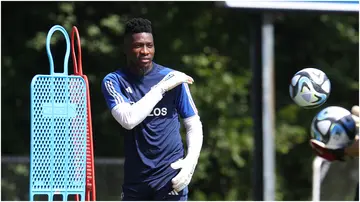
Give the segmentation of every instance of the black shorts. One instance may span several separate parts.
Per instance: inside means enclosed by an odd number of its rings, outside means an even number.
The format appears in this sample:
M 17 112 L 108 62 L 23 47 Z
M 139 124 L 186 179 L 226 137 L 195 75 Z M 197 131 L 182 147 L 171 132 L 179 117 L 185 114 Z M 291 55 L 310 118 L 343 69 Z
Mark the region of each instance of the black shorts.
M 123 191 L 121 197 L 122 197 L 122 201 L 154 201 L 152 200 L 159 201 L 187 201 L 188 197 L 188 187 L 185 187 L 182 191 L 178 192 L 173 191 L 171 180 L 165 186 L 157 190 L 153 188 L 152 188 L 146 183 L 133 184 L 129 185 L 130 184 L 125 184 L 121 187 Z

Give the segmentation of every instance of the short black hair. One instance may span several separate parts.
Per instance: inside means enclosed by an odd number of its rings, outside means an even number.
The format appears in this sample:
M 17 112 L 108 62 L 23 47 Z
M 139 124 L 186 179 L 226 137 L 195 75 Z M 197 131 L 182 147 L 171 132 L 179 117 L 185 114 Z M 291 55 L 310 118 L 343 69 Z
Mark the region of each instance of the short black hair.
M 139 33 L 145 32 L 146 33 L 152 33 L 152 28 L 151 21 L 147 19 L 139 18 L 134 18 L 126 22 L 125 35 Z

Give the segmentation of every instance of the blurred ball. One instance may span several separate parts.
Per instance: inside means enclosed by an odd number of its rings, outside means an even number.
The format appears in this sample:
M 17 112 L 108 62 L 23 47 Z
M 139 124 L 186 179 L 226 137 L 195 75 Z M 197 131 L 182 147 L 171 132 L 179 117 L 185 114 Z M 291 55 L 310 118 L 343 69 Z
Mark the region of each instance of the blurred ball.
M 314 68 L 306 68 L 297 72 L 292 78 L 289 87 L 290 96 L 296 104 L 302 107 L 307 109 L 319 107 L 321 105 L 325 103 L 328 98 L 330 93 L 331 87 L 330 81 L 324 72 L 318 69 Z
M 335 106 L 330 106 L 320 111 L 313 119 L 311 126 L 311 138 L 315 139 L 324 143 L 327 148 L 334 149 L 343 148 L 347 146 L 354 140 L 356 132 L 356 125 L 351 113 L 347 110 L 341 107 Z

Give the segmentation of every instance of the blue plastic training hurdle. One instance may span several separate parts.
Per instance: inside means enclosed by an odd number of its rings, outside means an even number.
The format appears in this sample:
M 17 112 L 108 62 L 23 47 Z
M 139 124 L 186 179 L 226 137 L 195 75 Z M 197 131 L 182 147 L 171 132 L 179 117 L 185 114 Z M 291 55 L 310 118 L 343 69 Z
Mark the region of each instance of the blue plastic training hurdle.
M 62 196 L 62 201 L 67 201 L 71 195 L 80 195 L 80 200 L 84 202 L 85 196 L 86 162 L 87 108 L 86 84 L 84 80 L 81 76 L 68 75 L 68 65 L 70 50 L 70 42 L 68 34 L 64 28 L 59 25 L 55 25 L 49 31 L 46 40 L 46 49 L 50 65 L 50 75 L 44 75 L 39 74 L 34 76 L 31 83 L 31 126 L 30 169 L 29 200 L 33 202 L 36 195 L 46 195 L 48 201 L 53 201 L 56 194 Z M 50 48 L 51 37 L 55 31 L 59 31 L 65 36 L 66 48 L 62 73 L 56 73 L 54 70 L 54 63 Z

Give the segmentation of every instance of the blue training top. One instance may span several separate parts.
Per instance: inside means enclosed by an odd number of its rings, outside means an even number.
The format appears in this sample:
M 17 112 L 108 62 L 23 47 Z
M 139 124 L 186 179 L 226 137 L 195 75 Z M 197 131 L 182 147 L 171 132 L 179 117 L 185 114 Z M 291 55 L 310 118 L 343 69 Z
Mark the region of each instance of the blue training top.
M 147 182 L 152 188 L 160 188 L 168 182 L 179 172 L 171 168 L 169 165 L 179 159 L 184 157 L 184 150 L 182 140 L 180 133 L 180 127 L 179 114 L 181 118 L 188 118 L 198 113 L 192 98 L 187 84 L 182 84 L 165 93 L 161 101 L 158 102 L 150 114 L 138 125 L 131 130 L 121 130 L 124 137 L 125 152 L 124 179 L 124 184 L 142 183 Z M 155 85 L 162 80 L 164 76 L 173 70 L 169 68 L 153 63 L 153 69 L 143 77 L 136 77 L 124 70 L 118 70 L 107 75 L 103 80 L 102 85 L 102 89 L 107 105 L 110 110 L 118 104 L 124 102 L 132 104 L 140 100 Z

